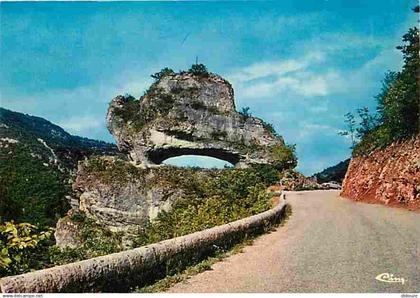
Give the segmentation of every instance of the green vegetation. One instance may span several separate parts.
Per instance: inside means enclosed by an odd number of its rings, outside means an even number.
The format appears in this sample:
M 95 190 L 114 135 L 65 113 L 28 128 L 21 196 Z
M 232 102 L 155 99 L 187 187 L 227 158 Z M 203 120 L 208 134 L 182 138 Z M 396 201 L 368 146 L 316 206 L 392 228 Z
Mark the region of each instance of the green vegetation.
M 51 245 L 51 240 L 52 230 L 40 231 L 36 226 L 26 223 L 16 224 L 12 221 L 0 225 L 0 276 L 21 274 L 30 270 L 34 270 L 42 268 L 47 261 L 48 255 L 45 253 L 47 248 Z
M 395 141 L 406 139 L 420 132 L 420 114 L 419 79 L 418 81 L 420 60 L 419 57 L 419 29 L 415 27 L 410 29 L 402 38 L 403 45 L 396 47 L 403 53 L 404 64 L 401 71 L 397 72 L 388 72 L 385 76 L 381 92 L 376 97 L 378 104 L 376 114 L 370 114 L 367 108 L 358 109 L 358 124 L 353 113 L 346 114 L 346 118 L 347 130 L 340 134 L 350 136 L 353 146 L 353 155 L 361 155 L 366 154 L 377 148 L 382 148 Z M 418 12 L 418 6 L 413 10 Z
M 124 247 L 121 235 L 110 232 L 80 214 L 74 214 L 70 220 L 78 225 L 80 232 L 81 247 L 74 249 L 68 248 L 61 251 L 54 247 L 49 250 L 51 260 L 49 265 L 54 264 L 63 264 L 75 261 L 120 251 L 125 248 L 136 247 L 191 233 L 209 228 L 262 212 L 270 208 L 270 197 L 266 192 L 266 187 L 278 181 L 279 171 L 268 165 L 257 165 L 251 168 L 242 169 L 207 170 L 191 169 L 181 169 L 173 167 L 167 167 L 156 169 L 161 172 L 156 174 L 156 183 L 175 185 L 183 190 L 184 194 L 172 207 L 170 211 L 161 211 L 155 220 L 151 222 L 135 236 L 131 238 L 130 247 Z M 136 179 L 141 179 L 146 174 L 146 170 L 139 169 L 126 162 L 106 160 L 102 158 L 93 158 L 86 169 L 90 174 L 105 182 L 119 184 Z
M 297 165 L 297 158 L 295 153 L 296 147 L 296 145 L 293 145 L 290 144 L 286 145 L 277 145 L 271 148 L 275 160 L 274 164 L 277 169 L 280 170 L 294 169 Z
M 269 197 L 265 191 L 267 186 L 262 175 L 255 170 L 247 171 L 240 171 L 232 169 L 221 172 L 216 179 L 206 180 L 196 179 L 190 182 L 190 193 L 176 202 L 173 206 L 171 210 L 167 212 L 163 211 L 159 213 L 158 217 L 148 226 L 145 232 L 137 240 L 137 245 L 144 245 L 206 229 L 215 226 L 220 225 L 264 211 L 270 208 Z
M 190 73 L 197 76 L 201 77 L 205 77 L 209 76 L 210 73 L 208 71 L 205 65 L 203 64 L 193 64 L 189 70 L 187 71 Z
M 272 123 L 268 123 L 262 120 L 263 126 L 265 129 L 275 136 L 279 136 L 278 135 Z
M 30 155 L 30 150 L 18 144 L 10 144 L 8 150 L 0 150 L 0 194 L 1 198 L 0 205 L 0 222 L 15 220 L 19 222 L 27 222 L 44 226 L 50 226 L 55 224 L 56 220 L 64 214 L 69 208 L 65 195 L 71 192 L 70 186 L 66 181 L 66 175 L 59 170 L 55 165 L 47 164 L 41 160 Z
M 60 265 L 76 261 L 109 254 L 116 252 L 122 251 L 124 248 L 122 244 L 122 236 L 117 233 L 113 233 L 97 224 L 93 220 L 88 218 L 83 213 L 75 213 L 70 216 L 70 221 L 78 226 L 78 235 L 81 245 L 76 248 L 70 248 L 60 249 L 55 246 L 50 247 L 48 252 L 49 258 L 49 266 L 56 265 Z
M 70 135 L 61 128 L 44 119 L 15 112 L 0 108 L 0 134 L 2 138 L 0 145 L 0 224 L 6 221 L 27 222 L 42 227 L 55 225 L 58 218 L 64 215 L 69 208 L 66 196 L 72 193 L 71 187 L 72 171 L 76 168 L 77 161 L 93 154 L 115 154 L 117 146 L 106 143 Z
M 158 81 L 164 77 L 170 75 L 174 75 L 175 73 L 172 69 L 165 67 L 160 71 L 156 73 L 151 75 L 152 78 L 156 80 L 154 81 Z
M 133 97 L 127 98 L 124 105 L 120 108 L 116 108 L 114 112 L 116 116 L 122 119 L 126 122 L 131 124 L 131 126 L 135 131 L 139 131 L 148 123 L 160 116 L 165 116 L 174 105 L 175 99 L 171 94 L 165 92 L 163 89 L 156 87 L 156 83 L 154 83 L 145 94 L 139 100 L 135 100 Z M 147 108 L 143 109 L 141 103 L 146 96 L 157 98 L 149 104 Z
M 243 107 L 239 113 L 240 114 L 245 118 L 243 119 L 247 119 L 251 117 L 253 115 L 250 112 L 250 108 L 248 107 Z

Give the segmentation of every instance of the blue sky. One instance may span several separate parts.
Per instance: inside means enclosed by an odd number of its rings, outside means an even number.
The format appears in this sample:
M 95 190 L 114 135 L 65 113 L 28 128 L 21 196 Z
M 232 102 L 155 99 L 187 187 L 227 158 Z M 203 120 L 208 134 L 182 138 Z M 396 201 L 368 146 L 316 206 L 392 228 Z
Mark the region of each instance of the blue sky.
M 271 122 L 288 143 L 296 143 L 299 160 L 298 169 L 308 175 L 349 157 L 349 141 L 336 133 L 343 128 L 343 114 L 362 106 L 375 107 L 374 95 L 378 93 L 385 70 L 399 70 L 402 63 L 401 55 L 395 48 L 408 28 L 416 25 L 416 16 L 411 10 L 417 1 L 386 0 L 301 1 L 213 2 L 37 2 L 1 2 L 1 43 L 0 70 L 1 107 L 43 117 L 61 126 L 71 133 L 107 141 L 114 141 L 104 125 L 108 103 L 115 95 L 129 93 L 139 97 L 152 81 L 149 75 L 167 66 L 177 70 L 189 68 L 197 56 L 210 70 L 223 76 L 233 84 L 237 108 L 248 106 L 253 114 Z

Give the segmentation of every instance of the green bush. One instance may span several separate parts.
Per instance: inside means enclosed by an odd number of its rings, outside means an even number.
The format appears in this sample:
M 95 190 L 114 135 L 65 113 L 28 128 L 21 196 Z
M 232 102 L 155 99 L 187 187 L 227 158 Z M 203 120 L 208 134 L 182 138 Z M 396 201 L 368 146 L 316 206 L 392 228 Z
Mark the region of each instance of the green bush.
M 296 167 L 297 165 L 297 158 L 295 152 L 295 145 L 277 145 L 273 147 L 272 148 L 272 152 L 274 160 L 275 167 L 279 170 L 283 170 L 292 169 Z
M 131 99 L 127 99 L 122 107 L 116 108 L 114 111 L 115 115 L 120 118 L 125 122 L 130 124 L 132 128 L 136 131 L 140 131 L 146 124 L 152 121 L 156 118 L 160 116 L 165 116 L 173 106 L 175 101 L 174 97 L 171 94 L 167 93 L 161 88 L 156 87 L 156 84 L 153 84 L 145 94 L 138 100 Z M 155 97 L 157 99 L 153 101 L 144 110 L 141 103 L 145 96 Z
M 247 119 L 251 117 L 252 116 L 250 112 L 250 108 L 248 107 L 243 107 L 239 113 L 240 114 L 245 118 L 243 119 Z
M 203 64 L 193 64 L 189 70 L 187 71 L 190 73 L 197 76 L 206 77 L 210 74 L 209 73 L 205 65 Z
M 222 170 L 217 176 L 210 179 L 203 177 L 193 176 L 189 178 L 185 196 L 177 201 L 172 207 L 170 211 L 163 211 L 159 213 L 157 218 L 149 224 L 145 231 L 135 241 L 136 245 L 144 245 L 187 234 L 220 225 L 262 212 L 270 208 L 270 203 L 269 196 L 266 192 L 267 186 L 278 181 L 279 172 L 269 165 L 260 165 L 247 169 L 240 170 L 236 169 Z
M 13 275 L 20 274 L 31 270 L 42 269 L 48 261 L 48 255 L 45 253 L 47 248 L 52 244 L 51 240 L 52 230 L 41 231 L 34 225 L 27 223 L 20 223 L 18 224 L 11 221 L 0 225 L 0 276 Z
M 175 72 L 171 69 L 167 67 L 160 69 L 162 70 L 156 73 L 151 75 L 152 78 L 156 80 L 154 81 L 158 81 L 162 78 L 166 76 L 175 74 Z

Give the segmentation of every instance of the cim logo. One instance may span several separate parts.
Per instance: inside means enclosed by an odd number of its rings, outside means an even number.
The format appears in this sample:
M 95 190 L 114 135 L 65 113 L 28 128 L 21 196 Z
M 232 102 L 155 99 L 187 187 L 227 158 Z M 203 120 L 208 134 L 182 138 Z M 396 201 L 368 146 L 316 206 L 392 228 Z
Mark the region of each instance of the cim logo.
M 394 275 L 389 273 L 381 273 L 375 277 L 376 280 L 389 283 L 400 283 L 404 285 L 404 284 L 406 280 L 403 278 L 398 277 L 394 277 Z

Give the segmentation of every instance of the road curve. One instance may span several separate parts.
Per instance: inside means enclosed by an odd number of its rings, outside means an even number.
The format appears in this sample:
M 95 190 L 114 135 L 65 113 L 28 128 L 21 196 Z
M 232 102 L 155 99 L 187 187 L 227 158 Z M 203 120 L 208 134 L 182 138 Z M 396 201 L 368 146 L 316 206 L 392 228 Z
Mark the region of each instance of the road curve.
M 212 270 L 201 273 L 182 283 L 176 284 L 168 292 L 406 292 L 420 292 L 420 214 L 401 209 L 369 204 L 359 203 L 339 197 L 339 191 L 287 192 L 286 201 L 292 205 L 293 213 L 286 225 L 269 234 L 259 237 L 252 245 L 245 248 L 243 253 L 237 254 L 212 266 Z M 374 279 L 381 273 L 389 273 L 404 279 L 404 283 L 388 283 Z

